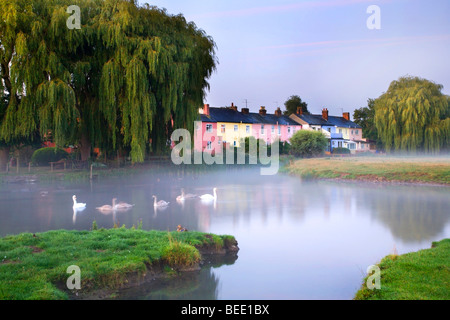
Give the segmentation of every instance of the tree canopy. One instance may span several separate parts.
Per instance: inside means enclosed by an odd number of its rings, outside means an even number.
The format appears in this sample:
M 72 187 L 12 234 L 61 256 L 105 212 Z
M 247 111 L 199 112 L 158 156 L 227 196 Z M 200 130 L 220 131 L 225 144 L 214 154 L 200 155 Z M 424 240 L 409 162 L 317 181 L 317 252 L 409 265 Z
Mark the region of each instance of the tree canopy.
M 216 67 L 215 44 L 212 38 L 181 15 L 170 15 L 164 10 L 149 5 L 139 6 L 136 0 L 25 0 L 0 0 L 0 143 L 4 145 L 12 144 L 19 139 L 33 139 L 37 133 L 42 139 L 50 133 L 57 146 L 64 146 L 70 143 L 77 143 L 81 146 L 83 159 L 87 159 L 92 145 L 105 150 L 128 149 L 133 162 L 142 162 L 149 146 L 155 151 L 165 148 L 173 128 L 186 128 L 191 130 L 209 85 L 207 81 Z M 66 10 L 72 5 L 80 7 L 80 29 L 69 29 L 66 22 L 72 14 Z
M 382 144 L 378 136 L 378 131 L 374 121 L 375 121 L 375 99 L 368 99 L 366 107 L 359 108 L 354 110 L 353 117 L 353 121 L 361 127 L 364 134 L 364 137 L 377 142 L 377 149 L 382 148 Z
M 286 110 L 284 111 L 284 115 L 290 116 L 289 115 L 297 113 L 297 107 L 301 107 L 303 111 L 303 113 L 309 113 L 309 112 L 307 108 L 307 103 L 303 101 L 302 100 L 298 95 L 293 95 L 288 98 L 288 100 L 284 103 Z
M 422 78 L 407 76 L 391 83 L 388 89 L 388 91 L 375 100 L 375 115 L 374 119 L 378 134 L 386 150 L 413 151 L 438 152 L 443 148 L 448 148 L 450 133 L 450 109 L 449 98 L 441 92 L 443 86 Z
M 326 149 L 329 143 L 327 137 L 323 133 L 319 131 L 307 130 L 299 130 L 291 137 L 290 142 L 290 153 L 296 156 L 307 157 L 311 157 L 321 155 Z

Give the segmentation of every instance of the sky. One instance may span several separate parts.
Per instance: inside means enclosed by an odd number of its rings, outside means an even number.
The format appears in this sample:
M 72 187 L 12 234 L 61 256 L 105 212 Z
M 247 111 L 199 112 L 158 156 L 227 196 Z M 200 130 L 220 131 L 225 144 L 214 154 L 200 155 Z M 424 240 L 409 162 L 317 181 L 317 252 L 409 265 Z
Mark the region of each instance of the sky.
M 368 98 L 377 98 L 388 90 L 389 84 L 403 76 L 419 76 L 444 86 L 442 93 L 450 95 L 450 0 L 309 0 L 305 1 L 283 0 L 139 0 L 140 4 L 148 3 L 167 10 L 168 14 L 181 14 L 213 38 L 217 46 L 216 53 L 219 63 L 215 72 L 209 79 L 210 87 L 205 100 L 212 107 L 230 106 L 232 102 L 240 108 L 248 106 L 251 112 L 257 112 L 262 105 L 272 114 L 278 106 L 284 111 L 284 103 L 291 95 L 297 95 L 308 104 L 309 112 L 320 114 L 323 108 L 328 108 L 330 115 L 339 115 L 366 106 Z M 374 4 L 380 8 L 379 20 L 373 20 L 374 12 L 367 9 Z M 379 21 L 379 29 L 368 28 L 368 19 L 370 25 Z

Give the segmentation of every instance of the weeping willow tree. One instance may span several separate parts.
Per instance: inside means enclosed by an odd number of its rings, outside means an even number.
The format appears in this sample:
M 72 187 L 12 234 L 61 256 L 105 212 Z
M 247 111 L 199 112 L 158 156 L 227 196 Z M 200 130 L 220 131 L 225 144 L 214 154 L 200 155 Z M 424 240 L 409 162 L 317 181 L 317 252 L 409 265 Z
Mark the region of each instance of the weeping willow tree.
M 0 0 L 0 93 L 4 102 L 0 114 L 0 143 L 7 145 L 20 138 L 32 139 L 38 133 L 41 138 L 51 137 L 57 145 L 79 144 L 83 161 L 89 157 L 91 146 L 96 146 L 106 151 L 129 150 L 133 162 L 142 162 L 150 147 L 154 152 L 165 148 L 173 128 L 186 128 L 192 130 L 198 107 L 202 105 L 205 93 L 209 88 L 208 79 L 216 68 L 215 45 L 214 40 L 181 15 L 169 15 L 166 11 L 148 5 L 138 6 L 134 0 Z M 79 6 L 81 15 L 79 29 L 68 28 L 67 21 L 71 16 L 66 9 L 73 5 Z
M 447 149 L 450 139 L 450 111 L 449 97 L 441 93 L 443 86 L 421 78 L 415 77 L 403 77 L 398 80 L 391 83 L 389 87 L 388 91 L 375 100 L 375 123 L 379 136 L 383 143 L 387 151 L 403 151 L 414 152 L 421 151 L 433 153 L 437 153 L 443 148 Z

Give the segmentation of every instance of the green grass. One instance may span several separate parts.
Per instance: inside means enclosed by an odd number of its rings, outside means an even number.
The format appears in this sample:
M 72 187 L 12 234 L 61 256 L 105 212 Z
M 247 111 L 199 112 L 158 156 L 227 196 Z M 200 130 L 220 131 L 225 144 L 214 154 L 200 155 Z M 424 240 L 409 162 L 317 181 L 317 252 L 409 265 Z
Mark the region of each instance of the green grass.
M 302 159 L 291 162 L 283 171 L 306 178 L 357 180 L 380 182 L 399 182 L 422 183 L 430 183 L 446 185 L 450 185 L 450 157 L 414 157 L 358 156 L 359 157 Z
M 366 287 L 366 278 L 362 287 L 356 294 L 355 300 L 450 300 L 450 239 L 445 239 L 441 241 L 433 243 L 432 248 L 397 256 L 398 255 L 390 255 L 384 258 L 379 264 L 381 272 L 381 289 L 377 289 L 371 290 Z
M 0 299 L 7 300 L 68 299 L 71 293 L 65 286 L 68 277 L 67 268 L 72 265 L 78 266 L 81 271 L 81 292 L 86 293 L 101 289 L 108 288 L 112 289 L 120 287 L 130 275 L 141 276 L 148 272 L 153 265 L 168 266 L 172 268 L 182 268 L 192 266 L 199 262 L 201 256 L 199 250 L 205 247 L 217 247 L 219 242 L 222 246 L 236 243 L 232 236 L 221 236 L 196 232 L 183 232 L 145 231 L 137 229 L 127 229 L 123 227 L 114 229 L 103 229 L 88 231 L 72 231 L 62 230 L 50 231 L 34 235 L 27 233 L 0 238 Z

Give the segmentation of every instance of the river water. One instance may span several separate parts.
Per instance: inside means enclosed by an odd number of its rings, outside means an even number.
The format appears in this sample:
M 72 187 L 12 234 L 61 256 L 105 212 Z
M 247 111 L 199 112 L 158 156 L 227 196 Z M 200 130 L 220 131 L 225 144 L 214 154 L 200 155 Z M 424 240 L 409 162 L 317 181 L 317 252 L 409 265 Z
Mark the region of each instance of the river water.
M 179 224 L 191 230 L 236 236 L 240 250 L 237 256 L 215 257 L 207 260 L 201 271 L 187 273 L 174 280 L 157 280 L 136 288 L 117 291 L 116 299 L 190 299 L 251 300 L 352 299 L 361 285 L 367 269 L 385 256 L 394 252 L 401 254 L 431 247 L 431 242 L 450 237 L 450 188 L 438 187 L 345 182 L 309 181 L 280 174 L 273 176 L 260 176 L 258 170 L 236 171 L 203 174 L 198 176 L 156 175 L 123 178 L 103 178 L 93 182 L 74 183 L 68 182 L 13 184 L 0 184 L 0 236 L 25 232 L 33 233 L 56 229 L 90 230 L 94 219 L 99 227 L 111 228 L 115 224 L 130 227 L 142 222 L 143 229 L 175 230 Z M 113 197 L 135 205 L 131 210 L 113 215 L 101 213 L 94 208 L 110 203 Z M 186 193 L 202 194 L 210 193 L 217 186 L 217 201 L 205 203 L 197 199 L 179 203 L 175 200 L 183 187 Z M 165 210 L 154 210 L 152 194 L 171 203 Z M 72 197 L 75 193 L 79 202 L 87 203 L 86 209 L 80 212 L 73 212 Z

